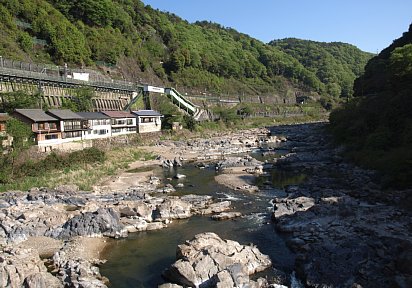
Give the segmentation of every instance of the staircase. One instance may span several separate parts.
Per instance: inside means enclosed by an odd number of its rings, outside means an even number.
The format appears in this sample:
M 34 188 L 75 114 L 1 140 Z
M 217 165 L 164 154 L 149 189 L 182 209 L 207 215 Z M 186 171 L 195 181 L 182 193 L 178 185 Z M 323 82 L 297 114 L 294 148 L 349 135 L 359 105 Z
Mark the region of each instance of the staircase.
M 196 121 L 209 120 L 209 114 L 207 110 L 201 108 L 193 103 L 187 99 L 176 90 L 173 88 L 166 88 L 165 91 L 166 95 L 169 97 L 172 102 L 173 103 L 188 114 L 193 116 L 193 117 Z
M 169 97 L 173 104 L 174 104 L 184 111 L 190 115 L 194 116 L 197 110 L 197 106 L 188 100 L 177 91 L 173 88 L 166 88 L 165 91 L 166 95 Z

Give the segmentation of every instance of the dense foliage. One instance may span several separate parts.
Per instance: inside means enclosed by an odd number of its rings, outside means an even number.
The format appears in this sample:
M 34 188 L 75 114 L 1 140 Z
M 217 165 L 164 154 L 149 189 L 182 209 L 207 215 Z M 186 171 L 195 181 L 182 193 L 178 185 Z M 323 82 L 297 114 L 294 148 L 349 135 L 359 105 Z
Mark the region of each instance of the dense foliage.
M 14 118 L 10 118 L 6 123 L 7 128 L 7 132 L 13 139 L 11 147 L 10 146 L 7 152 L 0 155 L 0 184 L 9 182 L 14 177 L 15 171 L 17 166 L 16 161 L 21 155 L 23 151 L 29 149 L 34 143 L 33 139 L 33 135 L 31 127 L 20 121 Z
M 361 51 L 353 45 L 335 42 L 331 43 L 326 43 L 289 38 L 288 39 L 278 40 L 270 42 L 270 45 L 281 48 L 283 51 L 297 59 L 307 69 L 315 74 L 322 83 L 322 89 L 334 97 L 350 97 L 353 93 L 353 83 L 356 77 L 360 77 L 367 62 L 371 58 L 370 54 Z
M 17 91 L 15 92 L 0 93 L 1 104 L 0 105 L 0 110 L 1 110 L 10 114 L 16 109 L 23 108 L 40 108 L 40 100 L 41 102 L 39 95 L 33 95 L 36 96 L 30 95 L 21 91 Z
M 301 53 L 292 53 L 280 43 L 273 45 L 268 45 L 230 28 L 223 27 L 218 24 L 203 21 L 191 24 L 174 15 L 155 10 L 137 0 L 0 0 L 0 55 L 39 62 L 43 61 L 61 64 L 65 62 L 80 65 L 117 65 L 123 74 L 130 78 L 156 79 L 164 83 L 173 82 L 174 86 L 195 88 L 199 91 L 253 95 L 260 94 L 275 95 L 279 97 L 290 97 L 289 89 L 315 95 L 324 94 L 350 96 L 354 77 L 359 74 L 369 54 L 349 45 L 338 43 L 327 45 L 300 40 L 295 43 L 299 52 L 308 42 L 306 49 L 311 56 L 306 56 Z
M 357 79 L 355 83 L 355 98 L 344 107 L 334 112 L 330 118 L 333 130 L 338 140 L 348 145 L 349 155 L 361 163 L 370 167 L 378 169 L 384 173 L 384 184 L 400 187 L 406 187 L 412 185 L 412 114 L 411 110 L 412 102 L 412 24 L 408 32 L 404 33 L 402 37 L 394 41 L 392 45 L 385 49 L 377 56 L 370 60 L 367 65 L 364 76 Z

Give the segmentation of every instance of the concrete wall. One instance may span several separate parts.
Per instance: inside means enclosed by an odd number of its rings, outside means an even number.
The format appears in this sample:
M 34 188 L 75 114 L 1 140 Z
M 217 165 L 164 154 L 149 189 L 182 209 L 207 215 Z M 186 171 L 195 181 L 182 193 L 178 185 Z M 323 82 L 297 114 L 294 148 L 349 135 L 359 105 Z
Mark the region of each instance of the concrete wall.
M 156 132 L 160 132 L 161 128 L 161 124 L 159 120 L 158 124 L 157 122 L 141 123 L 138 124 L 138 133 L 145 133 Z
M 92 145 L 92 141 L 88 140 L 89 141 L 85 140 L 83 141 L 71 142 L 55 144 L 53 145 L 46 145 L 38 146 L 38 151 L 41 152 L 48 152 L 54 150 L 59 150 L 67 152 L 74 151 L 82 150 L 86 148 L 90 148 L 94 145 Z

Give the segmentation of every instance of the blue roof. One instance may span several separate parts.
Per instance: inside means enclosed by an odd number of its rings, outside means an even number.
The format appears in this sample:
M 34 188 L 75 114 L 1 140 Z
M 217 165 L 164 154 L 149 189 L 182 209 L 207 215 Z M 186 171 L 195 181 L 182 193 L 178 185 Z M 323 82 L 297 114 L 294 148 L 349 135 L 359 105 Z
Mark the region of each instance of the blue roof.
M 137 115 L 138 116 L 163 116 L 162 114 L 157 111 L 151 110 L 140 110 L 138 111 L 133 111 L 132 113 Z

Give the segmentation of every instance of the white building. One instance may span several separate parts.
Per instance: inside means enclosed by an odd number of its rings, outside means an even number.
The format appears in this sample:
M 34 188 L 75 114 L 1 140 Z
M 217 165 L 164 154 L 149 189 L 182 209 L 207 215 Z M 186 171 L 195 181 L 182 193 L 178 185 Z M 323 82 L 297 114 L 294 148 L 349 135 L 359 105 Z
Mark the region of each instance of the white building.
M 46 114 L 58 119 L 60 122 L 60 127 L 62 138 L 61 142 L 63 143 L 75 141 L 81 141 L 83 132 L 86 127 L 84 120 L 81 116 L 70 110 L 66 109 L 51 109 L 47 111 L 46 110 Z
M 157 132 L 161 131 L 161 119 L 163 115 L 156 111 L 152 110 L 138 110 L 140 111 L 135 111 L 131 112 L 137 117 L 137 129 L 138 133 L 144 133 Z
M 136 120 L 137 120 L 136 116 L 128 112 L 122 111 L 102 111 L 103 114 L 111 118 L 111 128 L 112 136 L 115 136 L 129 134 L 135 134 L 137 129 L 136 128 Z
M 110 117 L 102 113 L 98 112 L 77 112 L 76 114 L 80 115 L 86 122 L 87 129 L 83 132 L 82 139 L 86 140 L 93 139 L 99 139 L 104 138 L 111 137 L 112 133 L 111 125 L 111 121 Z

